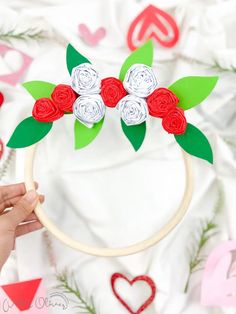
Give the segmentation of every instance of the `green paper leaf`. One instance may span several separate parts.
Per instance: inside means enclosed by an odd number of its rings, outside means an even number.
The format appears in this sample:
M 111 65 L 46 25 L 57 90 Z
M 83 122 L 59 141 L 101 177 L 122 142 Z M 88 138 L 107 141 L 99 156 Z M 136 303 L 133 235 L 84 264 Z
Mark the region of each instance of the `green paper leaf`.
M 132 65 L 137 64 L 144 64 L 150 66 L 152 66 L 153 60 L 153 44 L 152 40 L 148 40 L 146 43 L 137 49 L 132 53 L 129 56 L 125 61 L 120 71 L 119 79 L 122 81 L 123 81 L 128 70 Z
M 74 130 L 75 140 L 75 149 L 80 149 L 86 146 L 92 142 L 96 137 L 100 131 L 104 122 L 104 118 L 99 122 L 97 123 L 91 128 L 86 127 L 85 125 L 81 123 L 77 120 L 75 120 Z
M 73 68 L 83 63 L 91 63 L 88 59 L 81 54 L 70 44 L 67 47 L 66 59 L 67 61 L 67 67 L 70 74 L 71 75 Z
M 185 77 L 180 79 L 171 85 L 169 88 L 180 100 L 178 107 L 183 108 L 181 109 L 187 110 L 199 104 L 210 95 L 216 84 L 218 80 L 218 77 L 214 76 L 215 77 L 210 77 L 204 76 L 206 77 L 196 76 L 188 76 L 190 77 Z
M 46 136 L 51 129 L 53 124 L 54 123 L 46 123 L 37 121 L 32 117 L 28 117 L 19 124 L 16 128 L 8 143 L 7 144 L 8 147 L 13 148 L 22 148 L 30 146 L 36 143 Z
M 51 95 L 56 85 L 48 82 L 42 81 L 30 81 L 22 84 L 22 85 L 32 96 L 35 100 L 42 98 L 51 98 Z
M 197 128 L 191 124 L 188 123 L 187 126 L 186 132 L 182 135 L 175 135 L 175 138 L 178 143 L 186 152 L 190 154 L 208 161 L 213 164 L 213 153 L 210 145 L 208 140 L 202 132 Z
M 121 123 L 123 131 L 129 140 L 133 147 L 135 151 L 138 151 L 142 144 L 144 140 L 146 133 L 146 122 L 143 122 L 142 124 L 131 126 L 127 126 L 121 118 Z

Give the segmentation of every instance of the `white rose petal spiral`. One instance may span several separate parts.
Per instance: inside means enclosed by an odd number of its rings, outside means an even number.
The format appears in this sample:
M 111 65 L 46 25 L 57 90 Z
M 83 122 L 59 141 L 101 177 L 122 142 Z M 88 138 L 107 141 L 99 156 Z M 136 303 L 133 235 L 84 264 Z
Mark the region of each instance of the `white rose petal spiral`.
M 83 63 L 74 68 L 73 68 L 71 76 L 72 80 L 72 84 L 71 85 L 74 91 L 78 93 L 79 95 L 92 94 L 96 94 L 100 92 L 101 80 L 97 72 L 90 63 Z
M 157 88 L 158 84 L 155 74 L 151 67 L 141 64 L 135 64 L 128 70 L 123 83 L 125 88 L 127 92 L 136 96 L 144 98 L 148 97 L 153 91 Z
M 101 96 L 97 94 L 95 95 L 85 95 L 78 97 L 73 106 L 73 112 L 76 118 L 82 123 L 88 127 L 92 127 L 94 123 L 98 123 L 104 117 L 106 108 L 103 101 Z
M 132 125 L 137 125 L 142 123 L 147 120 L 148 114 L 148 110 L 146 101 L 142 98 L 132 95 L 128 95 L 119 101 L 117 108 L 119 110 L 121 118 L 125 123 L 125 124 L 129 126 Z

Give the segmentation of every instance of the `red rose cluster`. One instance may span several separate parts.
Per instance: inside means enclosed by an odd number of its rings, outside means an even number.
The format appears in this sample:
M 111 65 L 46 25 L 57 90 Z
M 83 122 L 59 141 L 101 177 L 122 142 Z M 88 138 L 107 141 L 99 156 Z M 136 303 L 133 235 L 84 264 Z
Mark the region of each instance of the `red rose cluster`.
M 157 88 L 151 95 L 147 97 L 147 102 L 150 115 L 155 117 L 162 118 L 162 124 L 164 129 L 169 133 L 178 135 L 186 133 L 187 122 L 183 110 L 177 106 L 179 102 L 178 97 L 171 91 L 165 88 Z M 65 112 L 73 112 L 73 104 L 78 96 L 69 85 L 60 84 L 56 86 L 51 95 L 51 98 L 41 98 L 36 101 L 33 110 L 33 116 L 37 121 L 44 122 L 52 122 L 61 118 Z M 109 77 L 102 80 L 101 85 L 101 96 L 106 106 L 114 108 L 122 98 L 126 96 L 127 92 L 124 87 L 122 82 L 118 79 L 111 77 Z
M 32 114 L 35 120 L 42 122 L 52 122 L 59 119 L 63 116 L 65 112 L 73 112 L 72 106 L 78 96 L 72 89 L 69 85 L 61 84 L 56 86 L 51 95 L 51 99 L 49 98 L 43 98 L 36 100 L 33 110 Z
M 171 91 L 165 88 L 158 88 L 147 98 L 147 102 L 149 110 L 150 115 L 155 117 L 162 118 L 162 124 L 164 129 L 169 133 L 178 135 L 186 133 L 187 122 L 184 113 L 182 109 L 177 107 L 179 100 L 177 96 Z

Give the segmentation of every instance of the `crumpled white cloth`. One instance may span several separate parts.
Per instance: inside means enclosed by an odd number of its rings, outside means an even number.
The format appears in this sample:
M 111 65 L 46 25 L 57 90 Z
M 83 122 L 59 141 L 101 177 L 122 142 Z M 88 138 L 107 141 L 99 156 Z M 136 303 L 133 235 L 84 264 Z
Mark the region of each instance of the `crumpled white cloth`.
M 160 228 L 176 210 L 184 189 L 184 170 L 181 154 L 177 144 L 161 129 L 160 121 L 150 118 L 147 136 L 140 151 L 136 154 L 121 131 L 118 112 L 108 109 L 103 129 L 94 142 L 84 150 L 73 151 L 73 116 L 67 116 L 55 123 L 51 132 L 39 145 L 36 159 L 35 178 L 40 184 L 40 189 L 46 196 L 45 209 L 53 220 L 65 231 L 80 241 L 99 246 L 116 246 L 127 245 L 144 239 Z M 220 233 L 212 239 L 206 249 L 206 255 L 223 240 L 236 237 L 234 225 L 235 218 L 234 205 L 236 201 L 235 192 L 235 151 L 232 143 L 235 138 L 235 99 L 235 73 L 223 72 L 215 90 L 199 109 L 187 112 L 188 120 L 203 130 L 211 141 L 215 155 L 215 166 L 194 158 L 195 175 L 193 200 L 184 220 L 172 233 L 154 247 L 142 253 L 122 258 L 97 258 L 77 252 L 52 239 L 57 268 L 61 271 L 66 268 L 75 274 L 79 286 L 85 298 L 93 298 L 97 314 L 121 314 L 126 312 L 113 296 L 109 280 L 113 273 L 120 272 L 132 277 L 142 274 L 151 275 L 157 286 L 158 291 L 155 301 L 145 313 L 179 314 L 232 313 L 228 308 L 208 308 L 200 306 L 200 286 L 202 271 L 192 276 L 188 293 L 183 293 L 188 276 L 190 256 L 203 221 L 211 217 L 219 195 L 218 180 L 223 184 L 225 195 L 225 204 L 219 216 Z M 93 62 L 103 77 L 118 76 L 119 70 L 129 52 L 125 46 L 125 38 L 128 26 L 132 20 L 149 1 L 102 0 L 70 1 L 10 1 L 1 0 L 0 20 L 2 25 L 9 28 L 17 22 L 21 26 L 37 25 L 47 30 L 52 39 L 39 44 L 15 42 L 15 46 L 32 56 L 34 60 L 24 79 L 28 81 L 35 79 L 68 84 L 70 80 L 66 67 L 65 50 L 68 41 Z M 236 5 L 235 1 L 150 1 L 174 15 L 181 29 L 181 39 L 177 46 L 169 50 L 156 46 L 154 68 L 162 85 L 166 86 L 181 77 L 189 75 L 214 75 L 219 73 L 210 66 L 215 60 L 226 69 L 235 65 L 236 42 L 234 37 Z M 3 269 L 1 275 L 1 283 L 30 279 L 42 276 L 49 291 L 56 283 L 53 269 L 50 265 L 42 230 L 18 239 L 15 252 Z M 33 101 L 19 84 L 15 89 L 0 82 L 0 87 L 6 97 L 6 103 L 0 113 L 0 131 L 3 138 L 7 140 L 17 124 L 31 113 Z M 89 47 L 79 38 L 77 28 L 79 23 L 87 23 L 92 31 L 101 26 L 107 28 L 107 35 L 96 48 Z M 16 160 L 9 174 L 2 183 L 23 180 L 24 151 L 17 150 Z M 139 304 L 140 300 L 130 293 L 128 297 L 133 304 Z M 72 305 L 64 313 L 77 313 Z M 50 313 L 60 313 L 59 309 L 49 308 Z M 0 71 L 11 71 L 4 66 Z

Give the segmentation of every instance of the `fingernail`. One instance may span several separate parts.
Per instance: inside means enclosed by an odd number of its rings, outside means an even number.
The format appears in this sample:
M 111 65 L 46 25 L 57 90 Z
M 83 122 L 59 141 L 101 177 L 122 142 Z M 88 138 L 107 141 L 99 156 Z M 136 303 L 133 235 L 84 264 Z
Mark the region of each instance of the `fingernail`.
M 42 204 L 45 200 L 45 196 L 43 195 L 39 195 L 40 204 L 41 202 Z
M 36 192 L 33 190 L 32 190 L 28 192 L 27 193 L 25 196 L 26 201 L 30 202 L 28 203 L 33 203 L 37 200 L 38 196 Z

